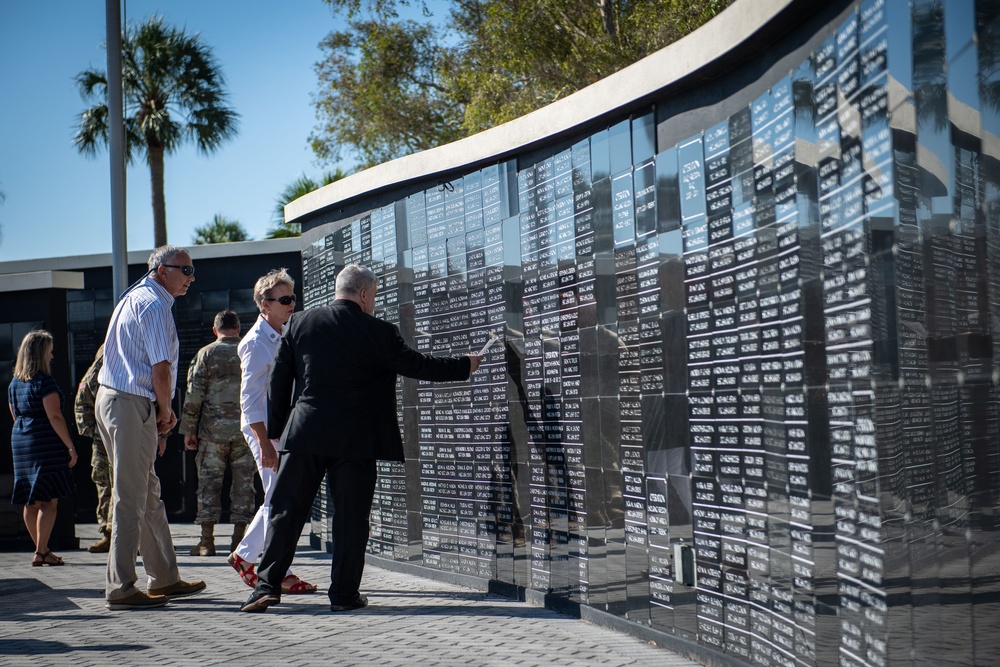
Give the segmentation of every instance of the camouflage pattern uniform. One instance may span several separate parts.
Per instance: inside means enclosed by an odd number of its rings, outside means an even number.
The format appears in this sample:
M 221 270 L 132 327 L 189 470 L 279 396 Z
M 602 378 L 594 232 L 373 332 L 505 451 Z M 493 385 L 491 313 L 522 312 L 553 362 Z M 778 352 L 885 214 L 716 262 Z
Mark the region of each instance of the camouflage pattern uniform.
M 198 476 L 198 509 L 195 524 L 218 523 L 221 513 L 221 492 L 227 460 L 231 466 L 232 482 L 230 494 L 231 504 L 231 522 L 247 524 L 253 519 L 255 498 L 253 478 L 256 471 L 255 461 L 240 429 L 240 362 L 237 352 L 239 337 L 225 336 L 202 348 L 193 359 L 188 371 L 188 387 L 182 413 L 180 432 L 185 435 L 195 435 L 198 439 L 198 451 L 196 461 Z
M 96 513 L 97 524 L 101 533 L 107 535 L 111 534 L 112 502 L 112 475 L 107 453 L 97 428 L 94 406 L 97 391 L 99 387 L 98 374 L 103 365 L 103 343 L 98 351 L 94 361 L 81 380 L 74 400 L 75 422 L 80 435 L 92 439 L 91 478 L 96 487 L 98 499 Z

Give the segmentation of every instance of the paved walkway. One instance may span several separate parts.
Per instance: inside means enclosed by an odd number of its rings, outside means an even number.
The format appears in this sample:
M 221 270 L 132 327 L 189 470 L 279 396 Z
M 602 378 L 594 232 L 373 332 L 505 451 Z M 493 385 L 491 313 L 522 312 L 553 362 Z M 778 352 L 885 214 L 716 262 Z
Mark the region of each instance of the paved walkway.
M 103 599 L 106 555 L 80 551 L 59 553 L 68 563 L 63 567 L 30 567 L 30 553 L 0 553 L 0 664 L 7 666 L 34 665 L 280 665 L 519 665 L 656 665 L 660 667 L 694 667 L 698 664 L 634 637 L 539 607 L 437 581 L 368 566 L 361 589 L 370 598 L 370 607 L 350 613 L 330 614 L 324 590 L 329 576 L 329 555 L 312 549 L 303 537 L 294 569 L 303 578 L 320 584 L 320 594 L 283 597 L 282 603 L 263 614 L 241 614 L 237 609 L 249 592 L 225 560 L 225 547 L 212 559 L 186 555 L 197 539 L 195 525 L 172 525 L 182 578 L 207 580 L 209 589 L 197 596 L 172 602 L 166 607 L 141 611 L 107 611 Z M 80 524 L 76 531 L 84 546 L 98 537 L 95 525 Z M 231 526 L 219 525 L 217 545 L 228 544 Z

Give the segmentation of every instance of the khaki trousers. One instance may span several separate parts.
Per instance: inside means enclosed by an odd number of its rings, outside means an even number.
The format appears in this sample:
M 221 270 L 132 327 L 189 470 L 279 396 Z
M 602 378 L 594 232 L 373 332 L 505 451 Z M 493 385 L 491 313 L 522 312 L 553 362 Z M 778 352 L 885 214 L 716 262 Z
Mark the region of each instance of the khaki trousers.
M 97 425 L 107 452 L 112 472 L 112 526 L 105 595 L 107 600 L 123 599 L 137 592 L 136 558 L 141 553 L 143 566 L 148 577 L 147 588 L 170 586 L 180 580 L 175 553 L 164 505 L 160 497 L 160 484 L 154 468 L 157 451 L 157 431 L 154 405 L 150 399 L 101 386 L 95 401 Z

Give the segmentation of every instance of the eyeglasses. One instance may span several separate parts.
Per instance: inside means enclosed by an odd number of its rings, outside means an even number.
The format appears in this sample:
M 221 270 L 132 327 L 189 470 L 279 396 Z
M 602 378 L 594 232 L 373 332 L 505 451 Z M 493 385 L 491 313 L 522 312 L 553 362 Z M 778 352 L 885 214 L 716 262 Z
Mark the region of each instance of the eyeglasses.
M 176 268 L 181 270 L 184 276 L 189 276 L 193 275 L 195 271 L 195 267 L 191 265 L 180 265 L 164 264 L 161 266 L 172 268 Z
M 280 304 L 286 306 L 292 304 L 296 302 L 296 295 L 288 295 L 275 298 L 265 298 L 264 301 L 276 301 Z

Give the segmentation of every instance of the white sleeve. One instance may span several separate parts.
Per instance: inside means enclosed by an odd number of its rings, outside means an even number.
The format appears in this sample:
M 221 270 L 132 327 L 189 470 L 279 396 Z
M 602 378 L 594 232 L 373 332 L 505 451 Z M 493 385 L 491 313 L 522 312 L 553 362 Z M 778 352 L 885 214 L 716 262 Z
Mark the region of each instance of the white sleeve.
M 258 341 L 254 340 L 245 346 L 240 346 L 238 351 L 241 367 L 241 388 L 240 405 L 244 423 L 267 422 L 267 388 L 270 360 L 264 350 L 260 349 Z

